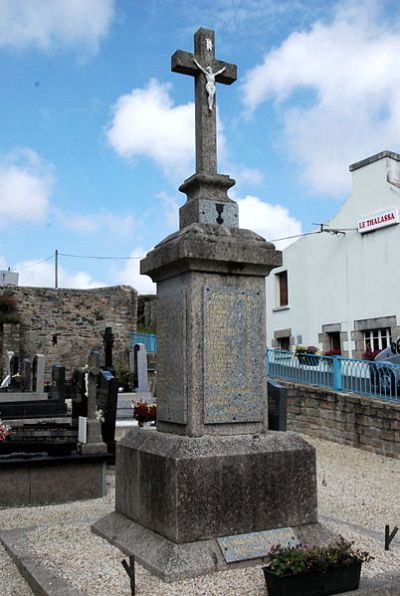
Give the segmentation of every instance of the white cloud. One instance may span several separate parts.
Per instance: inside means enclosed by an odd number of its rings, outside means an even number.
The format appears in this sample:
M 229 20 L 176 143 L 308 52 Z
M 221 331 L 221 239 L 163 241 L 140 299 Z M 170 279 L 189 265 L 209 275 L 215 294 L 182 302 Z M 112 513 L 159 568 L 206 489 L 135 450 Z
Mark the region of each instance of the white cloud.
M 89 234 L 93 234 L 104 231 L 112 235 L 116 234 L 120 237 L 126 237 L 134 230 L 135 220 L 131 215 L 122 216 L 116 215 L 110 212 L 106 212 L 87 214 L 81 214 L 58 212 L 59 221 L 68 228 L 79 233 Z
M 130 158 L 141 156 L 146 156 L 152 159 L 167 171 L 178 168 L 188 171 L 193 168 L 194 150 L 194 103 L 189 103 L 185 105 L 175 106 L 169 94 L 169 85 L 160 83 L 153 78 L 145 89 L 135 89 L 128 95 L 124 95 L 119 98 L 113 108 L 113 121 L 107 133 L 108 140 L 112 147 L 121 157 Z
M 164 191 L 160 191 L 156 196 L 156 197 L 161 204 L 163 210 L 162 215 L 165 226 L 167 230 L 167 233 L 175 231 L 179 228 L 179 204 L 176 195 L 172 196 Z
M 123 268 L 117 272 L 115 276 L 117 283 L 125 285 L 129 285 L 139 292 L 139 294 L 156 294 L 156 284 L 151 281 L 150 277 L 140 274 L 140 259 L 146 255 L 147 251 L 141 247 L 137 247 L 130 253 L 131 260 L 127 261 Z
M 397 58 L 400 53 L 400 27 L 398 19 L 384 20 L 375 1 L 339 3 L 334 18 L 329 23 L 317 22 L 307 31 L 292 33 L 280 46 L 267 54 L 262 63 L 248 73 L 243 87 L 244 101 L 249 113 L 266 100 L 274 99 L 284 121 L 283 146 L 301 172 L 302 181 L 312 191 L 337 196 L 348 190 L 349 178 L 347 167 L 350 163 L 382 150 L 400 148 L 400 72 Z
M 280 205 L 274 205 L 264 202 L 256 197 L 249 195 L 242 199 L 237 199 L 239 210 L 239 224 L 240 228 L 249 229 L 261 235 L 269 241 L 275 239 L 286 238 L 290 236 L 300 235 L 302 232 L 301 222 L 292 217 L 287 209 Z M 281 250 L 290 244 L 294 240 L 284 240 L 275 243 L 276 247 Z
M 26 147 L 4 157 L 0 161 L 0 226 L 9 221 L 26 220 L 37 223 L 42 222 L 48 208 L 53 185 L 53 178 L 50 165 L 45 162 L 34 152 Z
M 19 272 L 19 286 L 47 287 L 55 287 L 55 267 L 54 262 L 50 261 L 43 262 L 39 262 L 31 260 L 27 260 L 17 264 L 13 270 Z M 70 273 L 59 265 L 58 270 L 58 287 L 63 288 L 87 289 L 106 286 L 109 284 L 93 280 L 89 273 L 84 272 Z
M 0 46 L 7 46 L 19 48 L 25 48 L 33 46 L 46 50 L 52 47 L 67 46 L 80 48 L 93 53 L 97 52 L 100 39 L 106 35 L 114 14 L 114 8 L 115 0 L 0 0 Z

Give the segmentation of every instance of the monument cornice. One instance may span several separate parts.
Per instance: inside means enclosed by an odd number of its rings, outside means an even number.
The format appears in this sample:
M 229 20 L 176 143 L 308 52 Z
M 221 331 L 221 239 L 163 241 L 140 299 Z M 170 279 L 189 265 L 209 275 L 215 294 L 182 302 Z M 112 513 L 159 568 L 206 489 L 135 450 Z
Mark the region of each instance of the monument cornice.
M 155 281 L 163 280 L 186 271 L 201 271 L 239 275 L 262 276 L 268 275 L 272 268 L 280 266 L 282 262 L 282 253 L 276 250 L 274 245 L 252 231 L 235 228 L 228 228 L 212 224 L 193 224 L 168 237 L 154 248 L 141 262 L 140 272 L 148 275 Z

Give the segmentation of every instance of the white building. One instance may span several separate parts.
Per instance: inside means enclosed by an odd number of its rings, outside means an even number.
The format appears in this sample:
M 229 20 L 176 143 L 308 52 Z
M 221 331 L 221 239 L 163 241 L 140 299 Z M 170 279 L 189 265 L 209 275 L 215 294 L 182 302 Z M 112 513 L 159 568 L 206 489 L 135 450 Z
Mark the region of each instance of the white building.
M 287 349 L 297 345 L 315 345 L 323 351 L 340 348 L 343 356 L 359 358 L 366 349 L 382 349 L 400 334 L 400 234 L 399 219 L 400 197 L 400 155 L 389 151 L 383 152 L 351 165 L 349 169 L 352 175 L 352 193 L 334 218 L 324 225 L 322 232 L 301 238 L 283 250 L 283 266 L 273 270 L 267 281 L 267 346 Z
M 0 270 L 0 287 L 7 286 L 17 286 L 18 284 L 19 273 L 13 272 L 11 272 L 9 268 L 8 270 Z

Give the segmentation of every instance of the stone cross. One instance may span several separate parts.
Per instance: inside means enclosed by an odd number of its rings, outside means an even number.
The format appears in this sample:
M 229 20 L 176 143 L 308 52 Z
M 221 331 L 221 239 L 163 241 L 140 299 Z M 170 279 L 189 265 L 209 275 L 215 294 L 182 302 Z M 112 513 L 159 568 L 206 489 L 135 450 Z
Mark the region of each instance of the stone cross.
M 216 59 L 214 43 L 215 38 L 214 31 L 200 27 L 194 37 L 194 53 L 179 50 L 174 53 L 171 59 L 171 71 L 189 75 L 195 77 L 195 123 L 196 145 L 196 173 L 201 173 L 213 175 L 217 173 L 217 157 L 215 91 L 215 82 L 231 85 L 237 79 L 237 70 L 236 65 L 227 63 Z

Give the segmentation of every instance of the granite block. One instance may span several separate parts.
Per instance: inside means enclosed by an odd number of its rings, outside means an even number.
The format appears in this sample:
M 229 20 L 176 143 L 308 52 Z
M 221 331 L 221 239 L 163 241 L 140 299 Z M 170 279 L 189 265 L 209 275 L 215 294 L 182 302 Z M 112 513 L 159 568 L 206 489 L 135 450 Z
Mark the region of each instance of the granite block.
M 187 438 L 158 432 L 147 433 L 141 429 L 133 429 L 122 438 L 117 449 L 116 494 L 116 510 L 132 520 L 176 543 L 183 543 L 220 536 L 258 531 L 274 528 L 316 523 L 317 519 L 317 497 L 314 448 L 296 434 L 270 432 L 258 435 Z

